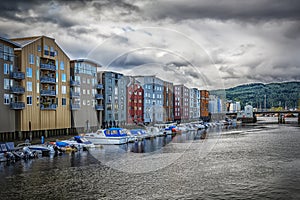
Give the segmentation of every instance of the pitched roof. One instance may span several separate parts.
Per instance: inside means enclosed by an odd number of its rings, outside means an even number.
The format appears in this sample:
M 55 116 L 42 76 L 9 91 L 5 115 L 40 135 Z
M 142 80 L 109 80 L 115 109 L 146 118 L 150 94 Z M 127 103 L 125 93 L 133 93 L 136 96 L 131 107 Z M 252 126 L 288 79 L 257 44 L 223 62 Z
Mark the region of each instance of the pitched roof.
M 18 44 L 22 47 L 23 47 L 41 38 L 43 36 L 36 36 L 32 37 L 20 38 L 16 38 L 10 39 L 13 41 Z
M 17 43 L 6 38 L 0 37 L 0 41 L 3 41 L 8 43 L 14 46 L 14 48 L 17 48 L 21 46 Z

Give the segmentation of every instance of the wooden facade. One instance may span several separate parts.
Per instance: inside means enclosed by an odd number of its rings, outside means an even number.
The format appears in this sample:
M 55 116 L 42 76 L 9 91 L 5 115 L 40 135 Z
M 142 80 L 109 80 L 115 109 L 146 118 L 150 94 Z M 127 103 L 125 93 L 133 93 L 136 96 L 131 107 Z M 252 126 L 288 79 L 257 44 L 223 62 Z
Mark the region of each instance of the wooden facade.
M 163 119 L 166 122 L 174 121 L 174 105 L 173 103 L 174 99 L 174 95 L 173 88 L 174 90 L 173 83 L 165 81 L 164 82 L 163 99 L 164 114 Z
M 209 120 L 209 92 L 206 90 L 200 90 L 200 118 L 205 121 Z
M 15 117 L 16 113 L 23 108 L 24 103 L 19 102 L 19 104 L 14 100 L 18 98 L 19 93 L 22 93 L 22 88 L 17 86 L 23 81 L 24 74 L 20 73 L 12 74 L 18 71 L 18 67 L 15 61 L 14 48 L 20 47 L 19 45 L 9 40 L 0 37 L 0 67 L 1 65 L 0 77 L 2 84 L 1 83 L 0 94 L 1 98 L 0 99 L 0 141 L 3 141 L 4 135 L 10 135 L 14 133 L 16 124 L 15 121 Z M 18 107 L 20 109 L 15 109 Z M 19 78 L 16 76 L 19 75 Z
M 70 59 L 57 44 L 54 39 L 44 36 L 34 37 L 13 39 L 11 40 L 21 45 L 21 48 L 16 49 L 16 54 L 19 60 L 20 70 L 25 73 L 25 79 L 22 83 L 22 85 L 25 89 L 25 93 L 21 97 L 21 101 L 25 103 L 25 108 L 16 116 L 17 124 L 16 131 L 23 132 L 29 131 L 52 130 L 58 129 L 62 130 L 66 130 L 71 127 L 70 110 Z

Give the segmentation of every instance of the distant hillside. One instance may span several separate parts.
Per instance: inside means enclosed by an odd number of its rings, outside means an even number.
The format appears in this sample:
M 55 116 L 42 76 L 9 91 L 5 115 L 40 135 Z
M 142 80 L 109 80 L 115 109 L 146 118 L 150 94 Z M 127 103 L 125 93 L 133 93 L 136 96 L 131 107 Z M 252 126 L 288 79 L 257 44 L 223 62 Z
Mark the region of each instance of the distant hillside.
M 243 108 L 246 104 L 250 104 L 256 107 L 260 107 L 264 108 L 264 100 L 266 95 L 267 108 L 276 107 L 283 107 L 287 106 L 287 108 L 293 108 L 299 106 L 300 94 L 300 82 L 286 82 L 282 83 L 273 83 L 267 84 L 257 83 L 241 85 L 233 88 L 226 89 L 226 100 L 240 101 Z M 223 91 L 219 90 L 216 90 L 214 91 L 210 91 L 210 94 L 214 94 L 218 95 Z

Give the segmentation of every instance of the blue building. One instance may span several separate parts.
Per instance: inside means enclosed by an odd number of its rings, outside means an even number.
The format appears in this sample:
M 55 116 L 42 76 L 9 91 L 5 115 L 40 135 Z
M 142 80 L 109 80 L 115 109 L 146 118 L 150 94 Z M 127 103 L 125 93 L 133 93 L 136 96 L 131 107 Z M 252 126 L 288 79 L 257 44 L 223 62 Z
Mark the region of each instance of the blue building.
M 108 71 L 103 71 L 105 72 L 100 72 L 102 79 L 102 83 L 104 86 L 104 105 L 103 120 L 103 124 L 110 126 L 114 126 L 118 125 L 119 121 L 119 114 L 120 94 L 119 96 L 120 81 L 123 76 L 124 75 L 119 73 Z
M 143 87 L 144 91 L 144 119 L 144 123 L 159 123 L 163 122 L 163 111 L 164 113 L 163 104 L 163 95 L 164 81 L 160 79 L 155 76 L 137 76 L 134 78 L 140 82 Z

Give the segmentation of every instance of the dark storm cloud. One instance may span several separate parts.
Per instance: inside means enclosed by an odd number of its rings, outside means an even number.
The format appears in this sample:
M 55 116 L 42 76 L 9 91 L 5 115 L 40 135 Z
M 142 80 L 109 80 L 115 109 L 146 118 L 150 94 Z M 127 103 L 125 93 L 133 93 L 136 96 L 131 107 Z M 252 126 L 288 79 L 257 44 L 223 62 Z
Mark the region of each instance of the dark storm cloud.
M 11 20 L 27 24 L 33 24 L 38 22 L 45 23 L 51 23 L 59 25 L 61 27 L 71 27 L 77 24 L 75 20 L 72 20 L 72 17 L 65 16 L 64 12 L 52 13 L 49 10 L 54 9 L 60 5 L 66 5 L 72 9 L 72 10 L 80 8 L 86 4 L 83 3 L 88 1 L 44 1 L 42 5 L 40 0 L 35 0 L 23 1 L 15 0 L 11 0 L 4 3 L 0 3 L 0 7 L 1 11 L 0 13 L 0 17 L 7 20 Z
M 293 40 L 296 39 L 300 38 L 300 22 L 298 23 L 293 24 L 290 28 L 289 28 L 285 31 L 284 35 L 288 38 Z
M 104 0 L 100 1 L 82 0 L 68 1 L 70 0 L 53 0 L 49 1 L 33 0 L 24 1 L 14 0 L 9 0 L 4 3 L 0 3 L 0 18 L 28 24 L 32 24 L 37 22 L 46 23 L 51 23 L 59 25 L 60 27 L 67 28 L 77 25 L 79 22 L 72 19 L 72 15 L 77 11 L 82 11 L 88 8 L 93 8 L 96 10 L 94 12 L 88 11 L 90 12 L 86 14 L 90 17 L 95 17 L 101 15 L 103 10 L 104 11 L 112 12 L 116 10 L 118 11 L 114 12 L 114 16 L 117 20 L 121 16 L 130 15 L 134 12 L 138 11 L 140 9 L 138 7 L 124 1 L 114 0 Z M 69 8 L 74 13 L 70 13 L 65 9 Z M 62 10 L 55 10 L 58 8 L 62 8 Z M 34 17 L 30 15 L 34 13 Z
M 116 59 L 109 65 L 113 67 L 126 69 L 135 67 L 155 62 L 155 60 L 154 60 L 149 57 L 145 56 L 138 56 L 135 54 L 126 54 L 116 58 Z
M 249 1 L 233 0 L 219 1 L 221 0 L 197 0 L 183 1 L 156 1 L 145 6 L 144 8 L 149 17 L 156 19 L 169 18 L 176 20 L 197 19 L 206 18 L 210 19 L 225 20 L 235 19 L 240 20 L 268 20 L 279 19 L 300 20 L 300 1 L 296 0 L 288 0 L 284 1 L 280 0 L 253 0 Z
M 117 0 L 104 0 L 102 1 L 94 1 L 92 5 L 99 11 L 105 10 L 109 8 L 122 8 L 123 12 L 120 13 L 123 15 L 130 14 L 134 11 L 139 11 L 139 7 L 136 6 L 125 1 Z

